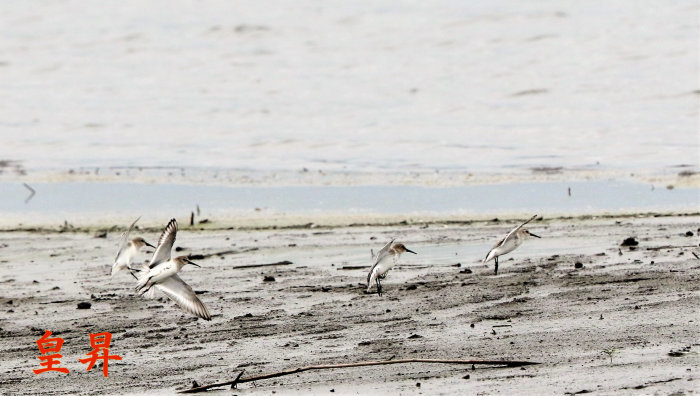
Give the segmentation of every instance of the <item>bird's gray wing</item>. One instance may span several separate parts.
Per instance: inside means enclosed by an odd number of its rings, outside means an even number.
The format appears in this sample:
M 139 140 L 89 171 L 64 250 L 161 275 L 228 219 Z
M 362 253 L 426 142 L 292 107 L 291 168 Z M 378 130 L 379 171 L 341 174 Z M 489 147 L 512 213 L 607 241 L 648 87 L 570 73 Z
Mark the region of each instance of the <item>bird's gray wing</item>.
M 396 238 L 392 238 L 380 251 L 378 251 L 376 256 L 375 257 L 375 264 L 385 257 L 389 252 L 392 245 Z
M 177 222 L 173 217 L 165 228 L 158 241 L 158 244 L 153 256 L 149 264 L 149 268 L 152 268 L 161 263 L 170 260 L 171 256 L 171 251 L 176 237 L 177 229 Z
M 126 248 L 129 241 L 129 235 L 135 226 L 136 222 L 140 219 L 140 215 L 130 226 L 128 230 L 123 233 L 122 234 L 120 238 L 119 246 L 117 254 L 114 261 L 116 262 L 120 256 Z
M 369 282 L 371 275 L 372 272 L 381 260 L 386 257 L 389 253 L 391 247 L 396 238 L 392 238 L 374 257 L 374 262 L 368 274 L 367 281 Z
M 211 317 L 207 309 L 196 295 L 192 288 L 188 285 L 177 275 L 172 275 L 154 286 L 179 305 L 183 310 L 206 320 L 211 320 Z
M 513 235 L 525 225 L 537 217 L 538 215 L 536 214 L 529 219 L 518 226 L 514 228 L 498 243 L 494 246 L 494 248 L 500 246 L 505 243 L 506 240 Z

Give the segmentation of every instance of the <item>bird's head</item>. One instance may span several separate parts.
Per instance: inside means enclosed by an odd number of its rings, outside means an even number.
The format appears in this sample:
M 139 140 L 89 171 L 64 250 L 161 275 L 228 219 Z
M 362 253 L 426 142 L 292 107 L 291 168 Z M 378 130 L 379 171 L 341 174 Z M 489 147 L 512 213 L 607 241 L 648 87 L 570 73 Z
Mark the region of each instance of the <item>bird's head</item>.
M 405 247 L 405 245 L 401 243 L 398 243 L 393 246 L 394 251 L 399 254 L 406 252 L 417 254 L 416 252 L 412 251 Z
M 140 248 L 144 246 L 148 246 L 153 248 L 157 248 L 146 241 L 141 237 L 135 237 L 137 238 L 133 238 L 131 242 L 138 248 Z
M 539 238 L 541 238 L 540 236 L 533 234 L 528 230 L 526 229 L 522 229 L 523 234 L 525 234 L 527 236 Z
M 188 256 L 181 256 L 177 257 L 173 260 L 177 265 L 180 269 L 186 265 L 186 264 L 190 264 L 201 268 L 201 266 L 191 261 Z

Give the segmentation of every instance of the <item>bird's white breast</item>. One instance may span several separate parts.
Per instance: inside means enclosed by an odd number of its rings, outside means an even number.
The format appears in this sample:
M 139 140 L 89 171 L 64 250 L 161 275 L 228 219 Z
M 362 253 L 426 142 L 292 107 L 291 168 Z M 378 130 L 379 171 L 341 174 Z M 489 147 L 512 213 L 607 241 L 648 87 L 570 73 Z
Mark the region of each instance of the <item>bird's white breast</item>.
M 153 268 L 149 272 L 147 276 L 151 278 L 151 282 L 156 283 L 160 280 L 167 278 L 177 273 L 177 266 L 174 262 L 170 261 L 160 264 Z
M 397 256 L 390 254 L 385 257 L 376 265 L 375 270 L 378 276 L 382 276 L 385 274 L 395 266 L 397 259 L 396 261 Z
M 495 249 L 497 254 L 498 255 L 502 255 L 508 253 L 512 251 L 518 247 L 523 243 L 524 239 L 519 236 L 518 234 L 514 234 L 505 240 L 504 243 L 499 246 Z

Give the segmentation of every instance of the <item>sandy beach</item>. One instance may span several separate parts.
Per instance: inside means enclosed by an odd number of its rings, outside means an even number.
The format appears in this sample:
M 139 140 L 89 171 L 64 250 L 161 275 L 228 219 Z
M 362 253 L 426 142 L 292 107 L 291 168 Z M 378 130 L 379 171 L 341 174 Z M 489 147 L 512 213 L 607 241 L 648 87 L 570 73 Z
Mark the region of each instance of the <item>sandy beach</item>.
M 4 394 L 129 393 L 173 393 L 179 390 L 233 379 L 241 369 L 248 377 L 307 365 L 408 358 L 493 359 L 528 360 L 542 364 L 518 368 L 497 368 L 415 364 L 316 371 L 240 385 L 234 394 L 369 394 L 579 394 L 695 394 L 697 388 L 700 282 L 699 215 L 544 219 L 533 222 L 529 229 L 541 236 L 501 259 L 498 277 L 493 275 L 493 264 L 483 265 L 480 260 L 491 245 L 514 225 L 513 221 L 482 221 L 469 224 L 428 224 L 385 227 L 293 228 L 282 230 L 201 230 L 182 227 L 175 246 L 184 254 L 205 255 L 197 260 L 203 268 L 186 268 L 182 274 L 214 316 L 209 323 L 185 314 L 168 299 L 147 300 L 134 296 L 133 283 L 128 274 L 108 275 L 119 232 L 1 232 L 0 314 L 0 389 Z M 366 294 L 364 281 L 370 264 L 370 248 L 378 249 L 394 235 L 419 254 L 403 257 L 384 283 L 384 295 Z M 95 369 L 89 372 L 77 360 L 89 352 L 89 333 L 104 331 L 113 333 L 110 352 L 124 357 L 120 362 L 110 362 L 108 379 Z M 62 365 L 72 372 L 35 374 L 31 370 L 39 367 L 37 341 L 46 328 L 64 339 Z M 633 236 L 640 244 L 635 247 L 620 247 L 623 240 Z M 143 231 L 146 240 L 157 240 L 158 231 Z M 90 303 L 90 309 L 77 309 L 78 303 Z M 227 388 L 218 388 L 216 394 L 232 394 Z M 602 351 L 614 347 L 612 359 Z
M 6 1 L 0 14 L 0 290 L 0 394 L 168 394 L 242 377 L 247 378 L 307 366 L 407 359 L 519 360 L 538 364 L 519 367 L 417 363 L 311 371 L 210 390 L 220 395 L 323 394 L 395 395 L 476 394 L 646 394 L 698 394 L 700 278 L 699 2 L 693 1 L 622 0 L 617 2 L 425 1 L 408 0 L 259 2 L 134 0 L 105 3 L 63 0 L 37 3 Z M 129 274 L 110 275 L 120 235 L 139 215 L 137 235 L 154 244 L 171 217 L 181 224 L 174 255 L 187 255 L 203 267 L 186 266 L 180 274 L 211 312 L 211 321 L 198 320 L 164 297 L 141 299 Z M 418 255 L 404 254 L 384 282 L 384 295 L 365 292 L 371 254 L 395 236 Z M 536 213 L 542 216 L 527 226 L 542 239 L 532 239 L 501 259 L 498 273 L 481 259 L 510 229 Z M 38 341 L 46 330 L 63 339 L 61 364 L 69 373 L 34 373 L 40 366 Z M 112 333 L 110 352 L 123 358 L 88 372 L 80 361 L 90 350 L 90 333 Z M 137 264 L 151 259 L 151 247 L 137 256 Z

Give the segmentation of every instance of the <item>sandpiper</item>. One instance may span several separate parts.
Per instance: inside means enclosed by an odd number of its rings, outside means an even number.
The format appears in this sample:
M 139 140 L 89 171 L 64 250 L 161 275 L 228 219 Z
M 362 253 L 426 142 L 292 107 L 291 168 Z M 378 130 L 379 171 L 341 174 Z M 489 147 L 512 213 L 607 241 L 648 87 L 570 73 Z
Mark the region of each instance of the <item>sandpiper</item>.
M 150 294 L 153 287 L 161 291 L 174 301 L 184 310 L 206 320 L 212 320 L 207 309 L 197 296 L 190 286 L 185 283 L 177 274 L 185 264 L 198 265 L 189 260 L 188 256 L 182 256 L 171 258 L 171 251 L 177 234 L 177 223 L 175 219 L 171 219 L 159 239 L 157 248 L 147 268 L 140 272 L 136 289 L 139 295 Z
M 141 237 L 137 237 L 129 240 L 129 235 L 135 226 L 136 222 L 141 218 L 139 216 L 131 225 L 128 230 L 121 235 L 118 253 L 117 254 L 112 267 L 111 274 L 113 276 L 118 272 L 127 269 L 131 270 L 131 263 L 133 259 L 138 253 L 143 246 L 156 247 L 147 242 Z
M 401 243 L 394 243 L 395 239 L 391 239 L 375 256 L 372 251 L 372 258 L 374 262 L 367 277 L 367 282 L 368 286 L 367 291 L 369 294 L 373 282 L 376 282 L 378 294 L 381 296 L 382 290 L 381 280 L 387 276 L 388 271 L 394 267 L 398 261 L 400 255 L 405 252 L 416 253 L 408 249 Z
M 495 259 L 495 273 L 497 276 L 498 268 L 498 257 L 512 251 L 518 247 L 529 237 L 541 238 L 541 237 L 531 233 L 527 229 L 521 228 L 538 216 L 536 214 L 526 221 L 513 229 L 489 251 L 486 257 L 482 262 L 485 263 L 492 259 Z

